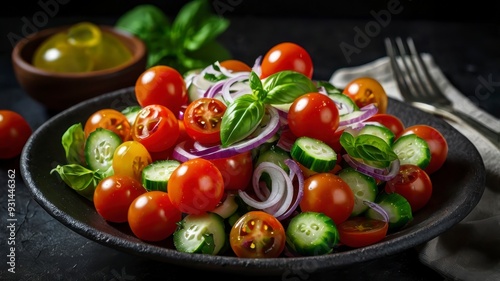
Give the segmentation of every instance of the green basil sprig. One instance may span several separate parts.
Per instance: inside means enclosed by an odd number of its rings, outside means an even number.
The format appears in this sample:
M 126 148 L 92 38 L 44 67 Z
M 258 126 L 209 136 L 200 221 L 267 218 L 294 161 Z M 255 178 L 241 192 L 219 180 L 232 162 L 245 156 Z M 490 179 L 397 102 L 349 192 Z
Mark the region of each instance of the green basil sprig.
M 164 12 L 154 5 L 148 4 L 139 5 L 124 14 L 117 20 L 115 27 L 129 32 L 140 38 L 146 45 L 148 52 L 147 68 L 160 64 L 170 66 L 182 73 L 192 69 L 203 68 L 215 61 L 228 59 L 232 57 L 225 47 L 214 40 L 229 27 L 229 20 L 214 14 L 208 0 L 194 0 L 184 5 L 178 13 L 172 23 Z
M 95 188 L 99 182 L 103 178 L 97 171 L 93 171 L 79 164 L 68 164 L 64 165 L 57 165 L 57 167 L 51 170 L 50 174 L 57 172 L 61 178 L 67 185 L 86 198 L 92 201 Z
M 249 80 L 249 85 L 252 90 L 252 93 L 240 96 L 228 105 L 221 122 L 221 139 L 222 147 L 227 147 L 249 136 L 261 122 L 265 112 L 265 105 L 292 103 L 297 97 L 310 92 L 317 92 L 317 88 L 313 82 L 306 76 L 297 72 L 288 70 L 279 72 L 269 76 L 263 82 L 255 72 L 251 72 Z
M 373 135 L 364 134 L 355 136 L 345 130 L 340 137 L 340 142 L 343 147 L 350 156 L 357 159 L 362 159 L 367 164 L 382 168 L 388 167 L 392 161 L 397 159 L 398 157 L 389 144 L 381 138 Z

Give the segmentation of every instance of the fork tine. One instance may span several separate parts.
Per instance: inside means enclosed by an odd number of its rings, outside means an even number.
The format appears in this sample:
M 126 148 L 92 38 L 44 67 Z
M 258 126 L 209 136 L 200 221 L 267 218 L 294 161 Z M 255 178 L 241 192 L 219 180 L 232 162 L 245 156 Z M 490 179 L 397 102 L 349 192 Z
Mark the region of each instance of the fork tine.
M 413 39 L 410 36 L 407 40 L 407 44 L 410 51 L 411 56 L 415 58 L 419 65 L 423 73 L 426 83 L 419 74 L 419 78 L 421 82 L 429 87 L 427 91 L 426 91 L 429 97 L 434 99 L 433 102 L 438 103 L 445 105 L 451 105 L 451 103 L 438 86 L 437 84 L 430 74 L 428 68 L 424 62 L 420 53 L 416 49 Z M 411 60 L 413 62 L 416 60 Z
M 410 93 L 410 88 L 404 77 L 404 74 L 401 69 L 397 60 L 397 52 L 396 48 L 392 42 L 391 38 L 385 38 L 385 42 L 386 52 L 390 59 L 391 67 L 402 96 L 404 100 L 411 101 L 414 99 Z
M 424 82 L 420 73 L 419 67 L 423 66 L 418 66 L 413 58 L 413 54 L 408 54 L 407 50 L 410 47 L 407 47 L 402 39 L 398 37 L 395 39 L 398 46 L 401 59 L 406 70 L 406 75 L 405 75 L 414 91 L 413 92 L 414 95 L 419 98 L 420 101 L 427 99 L 431 94 L 426 87 L 426 83 Z

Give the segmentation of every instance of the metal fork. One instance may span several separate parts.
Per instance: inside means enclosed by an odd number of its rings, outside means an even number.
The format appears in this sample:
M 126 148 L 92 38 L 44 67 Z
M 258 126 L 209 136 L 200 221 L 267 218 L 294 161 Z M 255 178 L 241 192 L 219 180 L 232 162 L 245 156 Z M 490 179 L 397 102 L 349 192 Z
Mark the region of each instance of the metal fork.
M 407 38 L 406 43 L 399 37 L 394 39 L 395 42 L 389 38 L 385 39 L 386 52 L 390 59 L 392 70 L 403 99 L 412 105 L 424 111 L 443 118 L 466 126 L 480 133 L 484 136 L 500 150 L 500 133 L 494 131 L 465 113 L 455 110 L 451 101 L 445 96 L 431 76 L 421 56 L 417 51 L 412 38 Z M 397 60 L 398 56 L 402 61 L 402 68 Z

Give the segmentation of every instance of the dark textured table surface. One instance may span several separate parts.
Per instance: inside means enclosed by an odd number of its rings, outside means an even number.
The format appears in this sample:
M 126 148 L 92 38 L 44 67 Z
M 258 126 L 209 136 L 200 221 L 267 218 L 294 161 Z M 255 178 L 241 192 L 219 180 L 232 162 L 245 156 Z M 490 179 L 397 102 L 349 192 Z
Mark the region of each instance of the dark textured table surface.
M 451 82 L 463 93 L 495 116 L 500 117 L 500 54 L 500 25 L 484 23 L 465 23 L 425 20 L 400 20 L 395 16 L 383 23 L 374 19 L 291 19 L 259 19 L 244 16 L 231 18 L 230 28 L 219 39 L 233 54 L 235 58 L 251 63 L 275 44 L 284 41 L 294 41 L 305 47 L 312 54 L 316 79 L 328 79 L 337 68 L 354 66 L 367 63 L 385 55 L 383 40 L 386 36 L 413 36 L 420 51 L 430 52 Z M 145 259 L 135 255 L 121 252 L 87 239 L 72 231 L 56 220 L 35 202 L 24 183 L 19 170 L 19 159 L 0 162 L 0 221 L 0 280 L 157 280 L 183 280 L 206 274 L 223 279 L 252 280 L 256 277 L 237 276 L 211 272 L 201 272 Z M 288 279 L 299 280 L 443 280 L 450 277 L 443 276 L 424 265 L 419 261 L 416 249 L 410 249 L 404 252 L 329 272 L 313 273 L 291 276 L 259 277 L 264 280 Z M 9 32 L 21 32 L 22 23 L 18 17 L 0 19 L 2 30 L 2 51 L 0 59 L 0 108 L 14 110 L 22 114 L 34 130 L 54 114 L 27 96 L 17 83 L 10 60 L 11 47 L 5 38 Z M 10 233 L 7 227 L 7 178 L 14 173 L 15 179 L 16 218 L 15 243 L 15 273 L 7 272 L 8 250 L 7 239 Z M 47 26 L 79 21 L 81 18 L 53 18 Z M 340 46 L 343 42 L 356 47 L 357 52 L 348 56 L 342 52 Z M 355 41 L 360 31 L 368 30 L 370 34 L 362 46 Z M 111 18 L 91 18 L 96 23 L 115 23 Z M 485 86 L 490 91 L 479 94 L 478 89 Z

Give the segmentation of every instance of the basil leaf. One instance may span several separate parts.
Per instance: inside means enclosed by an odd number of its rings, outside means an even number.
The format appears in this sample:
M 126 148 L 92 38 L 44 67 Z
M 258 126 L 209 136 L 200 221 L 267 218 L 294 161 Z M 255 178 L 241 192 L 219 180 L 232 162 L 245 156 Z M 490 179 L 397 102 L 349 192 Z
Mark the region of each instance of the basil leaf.
M 266 98 L 265 97 L 267 94 L 263 88 L 262 82 L 257 74 L 253 71 L 250 74 L 249 81 L 249 85 L 252 90 L 253 94 L 258 100 L 262 101 Z
M 339 141 L 342 146 L 350 156 L 356 158 L 360 158 L 360 157 L 356 149 L 356 139 L 351 133 L 344 131 L 341 135 L 341 136 Z
M 315 84 L 306 76 L 298 72 L 286 70 L 273 74 L 266 78 L 263 84 L 263 87 L 267 94 L 263 102 L 269 104 L 284 104 L 293 102 L 297 97 L 310 92 L 317 92 L 318 90 Z
M 242 140 L 251 134 L 259 124 L 264 116 L 265 110 L 264 104 L 253 95 L 247 94 L 239 97 L 229 104 L 221 120 L 221 132 L 220 130 L 222 147 L 227 147 L 234 143 Z
M 363 135 L 358 135 L 355 141 L 356 150 L 360 157 L 361 158 L 366 161 L 372 162 L 372 164 L 381 167 L 387 167 L 393 160 L 397 159 L 397 156 L 392 149 L 390 145 L 381 138 L 373 135 Z
M 99 182 L 103 178 L 98 173 L 78 164 L 67 164 L 65 165 L 57 165 L 57 167 L 51 170 L 50 174 L 57 172 L 61 179 L 71 188 L 86 198 L 92 201 L 95 188 Z
M 66 159 L 69 164 L 84 164 L 85 162 L 84 152 L 85 138 L 83 127 L 81 123 L 77 123 L 69 127 L 63 134 L 61 140 L 65 153 Z
M 185 38 L 184 43 L 184 47 L 188 50 L 195 50 L 199 48 L 208 42 L 212 41 L 219 35 L 225 31 L 229 26 L 229 21 L 221 17 L 215 16 L 211 16 L 204 21 L 201 26 L 195 29 L 195 33 L 191 36 Z

